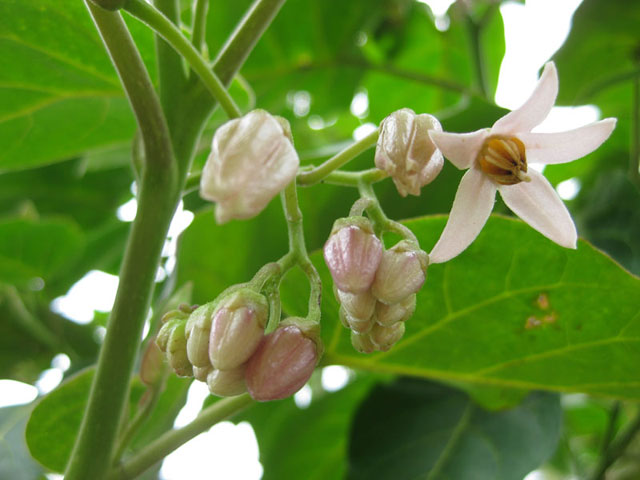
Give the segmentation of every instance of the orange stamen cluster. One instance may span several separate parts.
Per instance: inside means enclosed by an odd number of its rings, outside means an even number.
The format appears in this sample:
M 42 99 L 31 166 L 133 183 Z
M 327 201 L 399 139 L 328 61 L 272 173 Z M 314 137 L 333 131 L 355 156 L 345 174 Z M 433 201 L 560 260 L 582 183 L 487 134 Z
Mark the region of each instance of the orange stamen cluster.
M 527 168 L 525 149 L 524 144 L 518 138 L 511 136 L 493 136 L 486 139 L 477 157 L 477 160 L 481 170 L 497 183 L 503 185 L 514 185 L 524 181 L 530 181 L 530 177 L 526 176 Z

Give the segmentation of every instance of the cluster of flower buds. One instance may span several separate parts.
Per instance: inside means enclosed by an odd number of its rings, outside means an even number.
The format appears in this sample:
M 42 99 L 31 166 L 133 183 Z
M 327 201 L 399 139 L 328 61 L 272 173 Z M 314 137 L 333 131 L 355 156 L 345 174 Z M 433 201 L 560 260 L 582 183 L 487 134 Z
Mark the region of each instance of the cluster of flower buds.
M 234 396 L 248 391 L 255 400 L 264 401 L 286 398 L 302 387 L 310 377 L 322 353 L 317 325 L 295 317 L 283 321 L 272 333 L 265 335 L 269 309 L 266 297 L 248 287 L 241 287 L 222 294 L 217 300 L 190 311 L 182 309 L 180 314 L 173 312 L 165 316 L 165 322 L 156 339 L 157 346 L 164 352 L 169 364 L 178 376 L 192 376 L 201 381 L 206 382 L 211 393 L 217 396 Z
M 439 122 L 434 116 L 427 114 L 416 115 L 411 109 L 405 108 L 394 112 L 383 120 L 380 127 L 380 131 L 375 154 L 375 164 L 378 168 L 387 172 L 391 177 L 400 195 L 404 197 L 408 194 L 419 196 L 421 188 L 435 179 L 442 169 L 444 161 L 442 154 L 428 134 L 429 131 L 441 132 L 442 128 Z
M 339 315 L 343 325 L 351 330 L 351 340 L 355 349 L 363 353 L 388 350 L 403 336 L 405 329 L 404 322 L 413 315 L 416 305 L 416 293 L 422 286 L 426 278 L 428 256 L 414 241 L 402 240 L 391 248 L 385 250 L 381 241 L 375 234 L 369 220 L 363 217 L 349 217 L 335 222 L 332 232 L 324 247 L 324 257 L 334 282 L 334 293 L 340 305 Z

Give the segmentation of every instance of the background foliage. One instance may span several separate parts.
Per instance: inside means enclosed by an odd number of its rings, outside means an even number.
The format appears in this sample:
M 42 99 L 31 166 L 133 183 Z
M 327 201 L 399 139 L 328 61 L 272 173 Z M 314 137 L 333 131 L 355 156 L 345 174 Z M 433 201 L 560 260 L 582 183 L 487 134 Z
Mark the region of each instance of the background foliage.
M 337 318 L 337 310 L 319 254 L 313 257 L 324 278 L 323 336 L 328 350 L 324 362 L 356 369 L 347 388 L 331 394 L 315 384 L 312 404 L 303 411 L 291 400 L 256 406 L 241 416 L 255 427 L 266 478 L 307 478 L 311 468 L 317 478 L 371 478 L 371 468 L 382 478 L 519 478 L 543 464 L 558 475 L 588 475 L 602 459 L 607 442 L 630 423 L 640 399 L 640 279 L 640 217 L 639 141 L 640 3 L 585 0 L 575 14 L 570 36 L 554 58 L 560 72 L 560 105 L 596 104 L 604 116 L 618 117 L 618 128 L 602 148 L 576 163 L 549 166 L 544 173 L 555 185 L 573 177 L 583 186 L 569 205 L 583 238 L 576 252 L 560 249 L 518 221 L 496 216 L 469 250 L 449 264 L 433 266 L 404 339 L 393 351 L 369 356 L 356 354 Z M 82 2 L 2 0 L 0 4 L 0 213 L 0 378 L 33 383 L 59 352 L 72 359 L 68 377 L 95 362 L 105 315 L 97 314 L 91 324 L 77 325 L 52 310 L 52 302 L 92 269 L 117 274 L 129 225 L 117 219 L 116 209 L 132 197 L 133 172 L 128 163 L 136 126 L 118 79 Z M 460 2 L 449 9 L 450 28 L 440 32 L 428 7 L 410 0 L 340 1 L 289 0 L 249 58 L 230 91 L 244 109 L 257 106 L 288 118 L 304 163 L 317 163 L 349 144 L 354 128 L 369 122 L 377 124 L 392 111 L 404 107 L 438 115 L 445 130 L 462 132 L 488 126 L 505 112 L 492 102 L 505 45 L 499 2 L 478 0 L 469 10 Z M 246 280 L 262 265 L 286 252 L 286 233 L 278 200 L 254 220 L 216 226 L 210 207 L 193 192 L 184 196 L 184 205 L 196 217 L 180 238 L 175 269 L 158 282 L 156 308 L 177 288 L 191 281 L 193 303 L 208 302 L 228 285 Z M 62 471 L 79 422 L 79 411 L 68 406 L 85 404 L 91 369 L 72 378 L 36 405 L 0 408 L 0 478 L 36 479 L 46 470 Z M 445 223 L 440 214 L 448 212 L 461 174 L 449 164 L 420 198 L 400 198 L 389 180 L 375 187 L 390 218 L 405 219 L 428 251 Z M 329 185 L 300 190 L 308 248 L 321 248 L 335 218 L 345 216 L 357 193 Z M 250 1 L 211 2 L 206 41 L 213 59 Z M 183 401 L 188 383 L 172 380 L 134 446 L 170 427 Z M 124 15 L 150 72 L 155 79 L 154 37 L 144 25 Z M 287 279 L 282 297 L 288 314 L 304 312 L 306 296 L 294 271 Z M 193 171 L 201 169 L 211 136 L 225 116 L 216 111 L 205 130 Z M 638 478 L 640 466 L 622 457 L 610 478 Z M 357 117 L 348 110 L 355 94 L 368 94 L 368 108 Z M 353 163 L 353 169 L 372 166 L 371 150 Z M 185 0 L 182 13 L 185 25 L 190 21 L 190 5 Z M 24 430 L 33 409 L 26 437 L 36 464 L 25 448 Z M 52 425 L 66 425 L 51 441 Z M 132 390 L 132 410 L 143 387 Z M 541 321 L 529 329 L 531 316 Z

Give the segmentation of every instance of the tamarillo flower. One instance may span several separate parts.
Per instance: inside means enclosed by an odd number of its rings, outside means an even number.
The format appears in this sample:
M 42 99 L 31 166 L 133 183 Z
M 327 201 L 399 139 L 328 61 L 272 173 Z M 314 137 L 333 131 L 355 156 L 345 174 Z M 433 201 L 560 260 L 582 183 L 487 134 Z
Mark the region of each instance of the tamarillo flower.
M 394 112 L 384 119 L 380 127 L 380 132 L 375 153 L 375 164 L 378 168 L 387 172 L 391 177 L 400 195 L 406 197 L 408 193 L 419 197 L 421 188 L 435 179 L 443 167 L 443 156 L 426 132 L 430 130 L 442 131 L 440 123 L 434 116 L 427 114 L 416 115 L 413 110 L 405 108 Z
M 289 127 L 284 119 L 274 117 L 264 110 L 255 110 L 240 118 L 231 120 L 218 128 L 213 138 L 212 150 L 202 171 L 200 194 L 205 199 L 217 202 L 215 214 L 218 223 L 223 223 L 233 219 L 244 219 L 253 217 L 262 211 L 273 197 L 295 178 L 299 165 L 299 158 L 292 144 Z
M 466 249 L 477 236 L 486 222 L 493 207 L 496 191 L 499 191 L 506 205 L 523 220 L 542 234 L 563 247 L 576 248 L 577 236 L 575 225 L 567 209 L 549 182 L 537 171 L 528 169 L 528 162 L 550 165 L 569 162 L 582 157 L 598 148 L 610 135 L 616 124 L 616 119 L 609 118 L 572 130 L 556 133 L 534 133 L 530 131 L 545 119 L 554 105 L 558 89 L 557 71 L 553 62 L 548 62 L 545 67 L 537 85 L 529 99 L 520 107 L 496 121 L 492 127 L 465 134 L 450 133 L 430 130 L 429 135 L 444 155 L 459 169 L 468 169 L 460 182 L 449 218 L 444 230 L 429 256 L 431 263 L 442 263 L 456 256 Z

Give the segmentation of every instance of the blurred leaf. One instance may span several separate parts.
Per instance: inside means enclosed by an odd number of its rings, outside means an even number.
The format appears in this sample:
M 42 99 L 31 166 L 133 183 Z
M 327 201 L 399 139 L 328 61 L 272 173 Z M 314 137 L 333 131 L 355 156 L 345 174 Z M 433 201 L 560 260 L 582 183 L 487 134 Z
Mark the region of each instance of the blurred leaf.
M 135 124 L 128 104 L 123 95 L 118 78 L 110 62 L 97 32 L 83 3 L 46 0 L 35 3 L 18 0 L 7 0 L 0 3 L 0 56 L 9 68 L 3 68 L 0 74 L 0 144 L 4 145 L 0 157 L 0 171 L 29 168 L 65 159 L 96 147 L 102 147 L 129 140 L 133 133 Z M 151 32 L 137 21 L 129 23 L 144 58 L 153 71 L 153 41 Z
M 488 412 L 477 406 L 463 393 L 435 384 L 412 380 L 401 380 L 391 385 L 376 387 L 360 408 L 355 416 L 350 445 L 350 479 L 392 479 L 396 480 L 420 478 L 439 479 L 474 479 L 519 480 L 551 456 L 555 449 L 561 431 L 562 411 L 556 395 L 545 393 L 533 393 L 517 408 L 500 412 Z
M 84 239 L 81 231 L 72 222 L 52 219 L 39 221 L 23 219 L 0 220 L 0 282 L 17 285 L 24 286 L 31 280 L 38 277 L 42 278 L 46 283 L 63 267 L 81 254 L 84 246 Z
M 25 442 L 24 433 L 25 428 L 30 412 L 30 406 L 16 406 L 10 407 L 0 408 L 0 478 L 15 480 L 33 480 L 41 478 L 43 474 L 42 468 L 31 458 Z
M 254 429 L 260 449 L 260 460 L 264 468 L 263 480 L 276 479 L 343 479 L 347 464 L 347 444 L 353 413 L 371 387 L 371 382 L 367 379 L 359 379 L 338 392 L 322 394 L 319 398 L 313 398 L 309 407 L 302 409 L 296 406 L 293 398 L 257 405 L 238 416 L 234 417 L 234 421 L 248 420 Z
M 83 371 L 67 380 L 46 396 L 41 399 L 34 408 L 26 428 L 26 441 L 32 456 L 45 467 L 55 472 L 63 472 L 72 449 L 81 422 L 95 370 L 91 368 Z M 52 435 L 55 431 L 55 441 Z
M 545 389 L 559 391 L 578 391 L 620 398 L 640 399 L 640 372 L 636 367 L 640 362 L 640 279 L 631 275 L 586 242 L 580 241 L 578 251 L 563 249 L 543 237 L 522 222 L 494 216 L 467 251 L 445 265 L 430 265 L 428 279 L 419 295 L 417 312 L 407 323 L 406 335 L 391 351 L 365 355 L 357 353 L 351 346 L 348 333 L 340 324 L 336 302 L 330 292 L 331 279 L 318 251 L 313 257 L 321 273 L 324 285 L 322 335 L 326 348 L 325 363 L 341 364 L 352 368 L 451 381 L 520 389 Z M 305 281 L 294 272 L 286 279 L 282 294 L 285 309 L 292 314 L 306 313 Z M 426 249 L 433 245 L 444 226 L 444 218 L 423 218 L 406 222 Z

